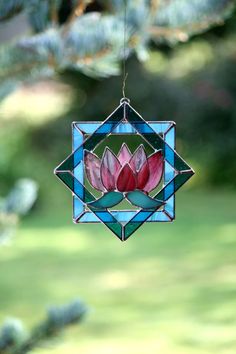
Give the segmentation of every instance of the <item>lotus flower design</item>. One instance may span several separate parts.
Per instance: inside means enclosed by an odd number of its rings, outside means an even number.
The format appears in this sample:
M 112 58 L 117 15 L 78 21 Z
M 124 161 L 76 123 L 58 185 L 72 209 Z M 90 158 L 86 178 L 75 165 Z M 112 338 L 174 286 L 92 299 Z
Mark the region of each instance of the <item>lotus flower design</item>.
M 92 187 L 99 191 L 103 192 L 103 196 L 91 204 L 95 207 L 110 207 L 116 205 L 125 198 L 126 198 L 133 204 L 143 208 L 156 208 L 161 203 L 147 195 L 158 186 L 162 178 L 164 163 L 163 155 L 161 150 L 155 152 L 147 157 L 144 147 L 142 143 L 132 155 L 128 147 L 124 142 L 117 156 L 106 146 L 102 159 L 93 153 L 86 150 L 85 151 L 84 161 L 87 178 Z

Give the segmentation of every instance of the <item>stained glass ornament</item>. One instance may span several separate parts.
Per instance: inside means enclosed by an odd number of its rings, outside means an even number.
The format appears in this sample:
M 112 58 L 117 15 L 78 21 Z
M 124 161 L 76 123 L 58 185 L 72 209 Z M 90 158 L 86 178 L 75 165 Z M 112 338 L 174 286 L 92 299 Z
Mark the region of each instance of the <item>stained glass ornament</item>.
M 73 148 L 72 153 L 55 170 L 56 175 L 73 193 L 73 220 L 76 224 L 83 223 L 102 223 L 122 241 L 126 240 L 146 222 L 172 222 L 175 217 L 175 193 L 194 173 L 193 169 L 181 158 L 175 150 L 175 123 L 171 121 L 146 121 L 134 109 L 127 98 L 123 98 L 120 104 L 104 122 L 72 122 Z M 121 143 L 119 151 L 116 155 L 110 147 L 106 146 L 101 157 L 94 151 L 111 136 L 119 136 Z M 140 144 L 133 153 L 124 139 L 129 136 L 141 137 L 147 146 L 152 148 L 153 153 L 147 154 L 144 144 Z M 130 209 L 121 210 L 121 204 L 124 200 L 129 203 Z

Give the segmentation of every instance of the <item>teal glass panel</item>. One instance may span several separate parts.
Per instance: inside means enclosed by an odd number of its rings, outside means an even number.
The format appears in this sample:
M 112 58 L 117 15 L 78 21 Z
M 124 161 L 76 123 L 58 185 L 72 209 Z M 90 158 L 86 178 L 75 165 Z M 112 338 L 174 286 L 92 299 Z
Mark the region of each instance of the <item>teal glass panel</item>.
M 62 182 L 70 189 L 72 190 L 70 191 L 74 191 L 74 181 L 73 177 L 70 173 L 66 172 L 59 172 L 61 173 L 57 173 L 57 175 Z
M 174 167 L 179 171 L 184 171 L 191 170 L 188 164 L 176 153 L 175 154 L 175 162 Z
M 56 176 L 58 172 L 61 171 L 72 171 L 74 168 L 74 154 L 72 154 L 56 168 L 55 172 Z
M 96 200 L 89 204 L 89 206 L 93 208 L 98 208 L 100 209 L 105 208 L 111 208 L 116 205 L 120 203 L 124 198 L 123 194 L 118 192 L 109 192 L 105 194 L 100 198 Z
M 188 171 L 190 172 L 181 173 L 183 174 L 178 174 L 175 179 L 175 193 L 190 177 L 191 179 L 191 176 L 195 173 L 192 171 Z
M 86 139 L 88 140 L 83 143 L 84 149 L 91 151 L 92 150 L 100 143 L 105 139 L 106 135 L 104 134 L 99 134 L 95 133 L 90 137 L 92 138 Z
M 127 240 L 143 223 L 143 222 L 138 223 L 136 222 L 129 222 L 126 226 L 125 224 L 124 231 L 124 240 Z
M 121 240 L 122 240 L 123 228 L 123 226 L 117 222 L 118 223 L 106 223 L 106 226 Z
M 140 191 L 133 191 L 126 194 L 127 199 L 131 202 L 131 204 L 135 205 L 144 209 L 156 209 L 162 206 L 163 204 L 163 202 L 152 198 L 150 197 L 146 194 Z

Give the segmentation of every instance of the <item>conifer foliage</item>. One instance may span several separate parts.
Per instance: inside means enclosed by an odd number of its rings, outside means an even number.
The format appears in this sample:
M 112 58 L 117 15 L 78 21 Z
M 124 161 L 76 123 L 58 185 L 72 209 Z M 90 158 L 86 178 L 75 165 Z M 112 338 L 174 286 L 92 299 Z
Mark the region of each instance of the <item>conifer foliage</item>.
M 0 24 L 11 20 L 20 14 L 24 15 L 28 22 L 30 29 L 24 38 L 19 38 L 9 44 L 0 46 L 0 78 L 1 82 L 0 97 L 4 97 L 23 82 L 32 82 L 39 79 L 52 76 L 69 68 L 94 77 L 104 77 L 119 74 L 120 68 L 120 61 L 132 53 L 136 54 L 140 60 L 144 60 L 148 54 L 148 46 L 153 42 L 158 44 L 163 42 L 172 45 L 188 40 L 191 36 L 204 32 L 213 26 L 222 24 L 232 13 L 235 7 L 235 0 L 112 0 L 108 1 L 78 0 L 0 0 Z M 124 7 L 125 3 L 127 16 L 126 44 L 128 49 L 124 52 Z
M 31 331 L 27 331 L 22 322 L 17 319 L 7 319 L 0 329 L 0 354 L 25 354 L 32 351 L 34 349 L 41 347 L 51 339 L 56 337 L 61 331 L 66 329 L 69 325 L 77 324 L 81 322 L 86 314 L 87 308 L 84 303 L 77 299 L 77 300 L 63 306 L 53 306 L 48 309 L 46 317 L 36 326 Z

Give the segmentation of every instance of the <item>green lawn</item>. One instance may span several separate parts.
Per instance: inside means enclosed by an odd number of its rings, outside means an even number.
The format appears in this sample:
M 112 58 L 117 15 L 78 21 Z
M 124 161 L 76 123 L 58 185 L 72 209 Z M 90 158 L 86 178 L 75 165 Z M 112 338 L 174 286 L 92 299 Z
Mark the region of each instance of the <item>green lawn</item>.
M 0 249 L 0 277 L 1 285 L 0 298 L 1 322 L 6 316 L 21 317 L 29 326 L 42 319 L 46 305 L 66 303 L 77 297 L 82 298 L 90 307 L 90 312 L 82 325 L 73 327 L 63 335 L 63 339 L 50 348 L 38 349 L 37 353 L 66 354 L 151 354 L 155 353 L 168 354 L 235 354 L 236 350 L 236 195 L 228 192 L 192 192 L 182 191 L 177 194 L 177 220 L 171 224 L 147 224 L 126 242 L 122 243 L 101 225 L 75 225 L 71 222 L 70 197 L 68 191 L 63 191 L 55 212 L 51 204 L 47 210 L 37 210 L 23 221 L 11 245 Z

